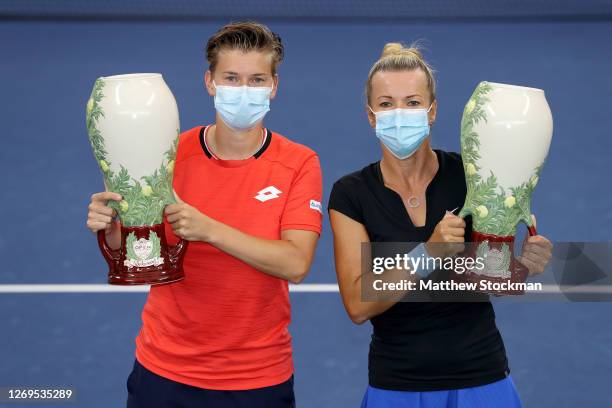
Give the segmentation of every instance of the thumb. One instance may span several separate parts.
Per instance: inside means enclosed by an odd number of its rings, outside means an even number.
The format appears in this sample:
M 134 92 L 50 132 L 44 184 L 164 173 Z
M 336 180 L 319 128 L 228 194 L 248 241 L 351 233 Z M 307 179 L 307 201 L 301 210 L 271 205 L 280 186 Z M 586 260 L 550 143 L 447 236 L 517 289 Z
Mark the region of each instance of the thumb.
M 184 203 L 184 202 L 179 196 L 173 188 L 173 191 L 175 198 L 178 203 Z

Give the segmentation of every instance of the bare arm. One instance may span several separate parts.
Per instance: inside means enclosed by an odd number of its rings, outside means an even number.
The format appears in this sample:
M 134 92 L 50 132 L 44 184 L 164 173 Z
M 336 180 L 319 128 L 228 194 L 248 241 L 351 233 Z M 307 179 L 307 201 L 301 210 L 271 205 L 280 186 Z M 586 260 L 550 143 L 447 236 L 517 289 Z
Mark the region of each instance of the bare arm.
M 206 242 L 235 257 L 264 273 L 296 283 L 300 283 L 308 273 L 319 236 L 317 232 L 302 230 L 282 230 L 280 240 L 266 239 L 247 234 L 237 229 L 209 217 L 187 203 L 180 201 L 165 208 L 167 219 L 176 235 L 186 240 Z
M 263 272 L 289 281 L 293 283 L 300 283 L 306 276 L 309 270 L 319 236 L 317 232 L 302 230 L 285 230 L 281 232 L 281 240 L 264 239 L 250 235 L 219 222 L 215 222 L 215 226 L 210 229 L 208 236 L 208 242 L 223 251 L 243 261 L 253 267 Z
M 330 210 L 330 219 L 334 237 L 334 251 L 337 277 L 344 305 L 352 321 L 360 324 L 386 311 L 405 296 L 410 290 L 388 292 L 377 301 L 362 301 L 362 284 L 366 287 L 371 287 L 375 277 L 373 273 L 362 275 L 361 258 L 361 242 L 370 242 L 367 232 L 362 224 L 335 210 Z M 428 242 L 463 242 L 463 236 L 465 228 L 465 221 L 448 212 L 443 219 L 437 224 Z M 389 282 L 399 282 L 402 278 L 415 282 L 420 278 L 415 274 L 411 275 L 396 269 L 391 269 L 384 272 L 386 276 L 385 280 Z M 367 265 L 371 264 L 371 259 L 366 259 Z
M 362 301 L 362 280 L 366 278 L 365 284 L 371 285 L 373 278 L 373 274 L 362 275 L 361 260 L 361 242 L 370 242 L 365 228 L 362 224 L 335 210 L 330 210 L 330 218 L 334 239 L 334 252 L 337 277 L 340 291 L 346 311 L 353 322 L 357 324 L 361 324 L 373 317 L 382 313 L 391 307 L 405 295 L 406 291 L 397 291 L 389 300 L 371 301 Z M 385 274 L 403 274 L 402 277 L 410 279 L 409 275 L 399 271 L 388 270 Z M 390 277 L 391 281 L 398 278 Z M 414 275 L 412 279 L 418 279 Z

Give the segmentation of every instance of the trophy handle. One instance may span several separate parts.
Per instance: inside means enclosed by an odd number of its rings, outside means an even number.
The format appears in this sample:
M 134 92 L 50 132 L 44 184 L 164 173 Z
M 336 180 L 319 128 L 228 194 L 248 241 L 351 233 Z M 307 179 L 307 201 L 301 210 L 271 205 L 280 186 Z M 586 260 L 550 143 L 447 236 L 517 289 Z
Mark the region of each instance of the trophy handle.
M 457 216 L 461 218 L 464 218 L 470 215 L 472 215 L 472 211 L 470 206 L 465 203 L 461 208 Z M 457 210 L 455 208 L 453 211 L 449 210 L 449 212 L 453 213 Z
M 171 263 L 176 264 L 181 262 L 185 252 L 188 246 L 188 241 L 181 238 L 177 244 L 173 246 L 168 245 L 168 252 L 170 259 Z
M 537 231 L 535 226 L 531 225 L 533 226 L 528 226 L 528 232 L 530 236 L 534 236 L 537 235 Z
M 110 266 L 119 261 L 120 255 L 120 249 L 114 250 L 107 245 L 105 237 L 105 231 L 106 230 L 102 229 L 97 232 L 98 244 L 103 256 L 109 265 Z
M 533 236 L 537 235 L 536 225 L 535 225 L 531 216 L 528 218 L 524 218 L 523 216 L 522 220 L 526 225 L 527 227 L 529 236 Z

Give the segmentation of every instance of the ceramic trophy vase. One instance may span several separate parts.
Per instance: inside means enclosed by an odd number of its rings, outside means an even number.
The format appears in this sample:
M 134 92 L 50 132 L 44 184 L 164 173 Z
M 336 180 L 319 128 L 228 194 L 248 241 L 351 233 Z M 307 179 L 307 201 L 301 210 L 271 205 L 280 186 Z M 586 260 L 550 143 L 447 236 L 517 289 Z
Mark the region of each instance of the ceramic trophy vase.
M 552 137 L 553 125 L 552 115 L 543 90 L 525 87 L 488 82 L 481 82 L 476 88 L 464 109 L 461 125 L 461 148 L 467 191 L 465 202 L 459 216 L 471 215 L 473 228 L 472 239 L 475 244 L 476 255 L 486 258 L 485 267 L 480 273 L 469 272 L 467 278 L 477 280 L 485 278 L 491 281 L 502 281 L 525 282 L 529 270 L 514 258 L 514 243 L 517 226 L 521 221 L 526 224 L 530 235 L 537 235 L 531 216 L 531 198 L 538 181 L 540 172 L 547 156 Z
M 101 77 L 96 80 L 86 108 L 86 125 L 94 155 L 102 172 L 106 190 L 122 195 L 122 201 L 109 200 L 108 205 L 116 210 L 121 222 L 121 247 L 113 251 L 106 243 L 104 230 L 98 231 L 98 241 L 100 249 L 109 266 L 108 283 L 122 285 L 170 283 L 183 278 L 182 262 L 188 241 L 181 240 L 176 246 L 167 245 L 163 222 L 163 210 L 166 205 L 175 202 L 172 185 L 173 172 L 179 133 L 179 119 L 176 101 L 161 75 L 157 73 L 144 73 Z

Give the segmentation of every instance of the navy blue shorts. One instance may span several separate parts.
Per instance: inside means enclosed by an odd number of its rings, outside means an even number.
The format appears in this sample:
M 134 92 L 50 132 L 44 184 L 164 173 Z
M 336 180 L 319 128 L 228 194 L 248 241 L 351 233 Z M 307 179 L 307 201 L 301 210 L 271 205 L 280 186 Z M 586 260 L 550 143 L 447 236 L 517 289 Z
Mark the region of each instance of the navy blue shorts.
M 295 401 L 293 387 L 293 376 L 288 380 L 278 385 L 250 390 L 226 391 L 204 389 L 180 383 L 160 376 L 148 370 L 135 359 L 133 369 L 128 378 L 127 383 L 128 395 L 127 408 L 295 408 Z

